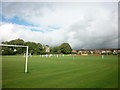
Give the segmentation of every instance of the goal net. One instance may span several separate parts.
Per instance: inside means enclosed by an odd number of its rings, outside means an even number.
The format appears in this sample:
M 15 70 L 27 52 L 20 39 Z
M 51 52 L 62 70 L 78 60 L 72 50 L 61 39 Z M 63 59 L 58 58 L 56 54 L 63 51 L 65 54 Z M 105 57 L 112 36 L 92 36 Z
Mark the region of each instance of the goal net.
M 5 46 L 5 47 L 23 47 L 23 48 L 26 48 L 26 55 L 25 58 L 26 58 L 26 61 L 25 61 L 25 70 L 24 71 L 26 73 L 28 72 L 28 46 L 22 46 L 22 45 L 7 45 L 7 44 L 0 44 L 0 48 L 2 50 L 2 46 Z M 0 51 L 0 54 L 2 54 L 2 51 Z M 1 59 L 3 58 L 1 57 Z M 0 65 L 1 67 L 2 65 Z M 1 63 L 2 64 L 2 63 Z

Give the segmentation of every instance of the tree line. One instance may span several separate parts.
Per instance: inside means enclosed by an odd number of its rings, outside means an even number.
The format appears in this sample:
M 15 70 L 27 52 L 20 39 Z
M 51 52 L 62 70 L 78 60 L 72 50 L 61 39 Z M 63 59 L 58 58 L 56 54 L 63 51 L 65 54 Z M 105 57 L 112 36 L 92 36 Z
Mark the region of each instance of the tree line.
M 59 46 L 55 47 L 50 47 L 50 52 L 46 52 L 45 49 L 47 49 L 42 47 L 44 47 L 41 43 L 29 42 L 31 41 L 25 42 L 24 40 L 20 39 L 16 39 L 14 40 L 2 42 L 2 44 L 13 45 L 21 45 L 28 46 L 29 47 L 28 51 L 29 50 L 28 52 L 32 54 L 30 55 L 36 55 L 51 54 L 70 54 L 72 50 L 71 45 L 70 47 L 69 43 L 63 43 Z M 13 55 L 22 54 L 26 53 L 26 48 L 22 47 L 10 47 L 2 46 L 2 55 Z

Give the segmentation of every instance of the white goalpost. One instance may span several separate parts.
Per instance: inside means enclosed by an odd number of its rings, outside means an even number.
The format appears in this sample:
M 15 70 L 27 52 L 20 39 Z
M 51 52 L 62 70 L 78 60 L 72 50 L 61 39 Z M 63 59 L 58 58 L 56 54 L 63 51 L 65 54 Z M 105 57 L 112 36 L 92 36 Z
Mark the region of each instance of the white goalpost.
M 29 72 L 28 71 L 28 46 L 16 45 L 10 45 L 4 44 L 0 44 L 0 46 L 4 46 L 13 47 L 26 47 L 26 56 L 25 69 L 25 73 Z

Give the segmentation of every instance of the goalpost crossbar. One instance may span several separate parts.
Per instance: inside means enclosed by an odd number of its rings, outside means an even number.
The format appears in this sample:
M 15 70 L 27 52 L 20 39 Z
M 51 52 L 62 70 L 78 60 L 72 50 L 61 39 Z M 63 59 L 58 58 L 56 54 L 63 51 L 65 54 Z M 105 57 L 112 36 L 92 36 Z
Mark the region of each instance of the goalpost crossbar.
M 25 69 L 25 73 L 29 72 L 28 71 L 28 46 L 16 45 L 10 45 L 4 44 L 0 44 L 0 46 L 4 46 L 15 47 L 26 47 L 26 58 Z
M 8 46 L 19 47 L 26 47 L 28 46 L 16 45 L 10 45 L 4 44 L 0 44 L 0 46 Z

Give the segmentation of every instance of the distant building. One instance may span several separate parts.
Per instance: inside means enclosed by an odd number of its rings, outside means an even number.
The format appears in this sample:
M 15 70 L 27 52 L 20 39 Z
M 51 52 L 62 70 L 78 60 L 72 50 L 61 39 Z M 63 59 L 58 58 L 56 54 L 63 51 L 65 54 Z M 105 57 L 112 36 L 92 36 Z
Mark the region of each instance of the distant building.
M 82 50 L 78 51 L 78 54 L 86 54 L 88 51 L 84 49 L 80 49 Z
M 102 50 L 102 53 L 106 53 L 106 51 L 104 50 Z
M 78 51 L 78 54 L 82 54 L 82 51 Z
M 43 46 L 43 49 L 45 49 L 45 52 L 50 52 L 50 47 L 47 45 Z
M 99 55 L 103 54 L 107 55 L 112 54 L 116 54 L 120 53 L 120 49 L 80 49 L 78 52 L 78 54 L 99 54 Z
M 16 50 L 18 49 L 14 49 L 14 52 L 18 51 Z
M 72 53 L 77 53 L 77 51 L 76 50 L 72 50 Z
M 118 54 L 118 50 L 113 50 L 113 54 Z
M 94 54 L 94 51 L 92 50 L 89 51 L 91 52 L 89 53 Z

